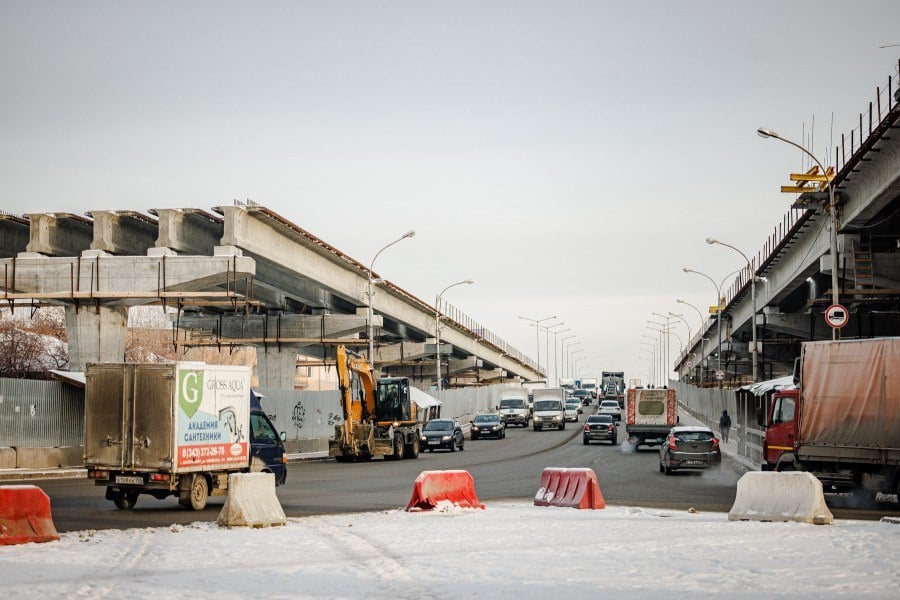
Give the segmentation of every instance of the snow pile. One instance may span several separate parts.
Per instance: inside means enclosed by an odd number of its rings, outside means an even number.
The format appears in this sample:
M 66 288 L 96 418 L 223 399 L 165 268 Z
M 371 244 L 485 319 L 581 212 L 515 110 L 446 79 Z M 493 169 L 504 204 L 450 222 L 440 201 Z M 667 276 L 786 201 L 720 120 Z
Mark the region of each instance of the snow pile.
M 401 510 L 290 519 L 285 527 L 266 529 L 227 529 L 208 523 L 148 529 L 86 531 L 63 534 L 61 542 L 0 548 L 0 575 L 4 597 L 15 598 L 221 598 L 503 598 L 603 598 L 718 597 L 765 598 L 787 594 L 793 598 L 900 598 L 896 558 L 900 552 L 900 526 L 887 523 L 838 520 L 828 527 L 792 523 L 729 522 L 726 514 L 615 507 L 594 511 L 534 506 L 520 502 L 490 504 L 486 510 L 454 510 L 410 513 Z

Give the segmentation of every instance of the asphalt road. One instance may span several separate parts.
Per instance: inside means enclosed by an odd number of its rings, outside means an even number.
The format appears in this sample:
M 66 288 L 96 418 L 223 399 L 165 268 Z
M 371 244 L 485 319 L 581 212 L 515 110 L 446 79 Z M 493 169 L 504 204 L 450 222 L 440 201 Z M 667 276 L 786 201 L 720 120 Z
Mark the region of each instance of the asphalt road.
M 626 444 L 612 446 L 605 442 L 582 443 L 581 430 L 585 417 L 581 415 L 579 424 L 569 423 L 564 431 L 510 428 L 504 440 L 485 439 L 474 441 L 466 438 L 464 451 L 451 453 L 447 451 L 423 452 L 418 459 L 395 462 L 376 459 L 367 463 L 337 463 L 330 459 L 289 464 L 288 482 L 276 492 L 287 515 L 293 517 L 317 514 L 394 509 L 405 506 L 411 495 L 414 479 L 422 470 L 466 469 L 472 474 L 479 499 L 483 502 L 504 499 L 532 499 L 539 486 L 541 472 L 546 467 L 588 467 L 596 471 L 602 492 L 608 504 L 727 512 L 733 503 L 736 483 L 742 473 L 741 469 L 726 459 L 718 470 L 681 472 L 666 476 L 658 472 L 658 449 L 642 448 L 635 452 Z M 215 520 L 224 502 L 224 497 L 211 497 L 206 510 L 196 512 L 181 509 L 173 496 L 162 501 L 142 494 L 134 510 L 119 510 L 104 498 L 104 488 L 85 480 L 41 481 L 40 486 L 50 495 L 54 521 L 59 531 L 166 526 L 171 524 Z M 844 518 L 879 518 L 883 514 L 898 514 L 894 508 L 872 512 L 845 509 L 834 510 L 835 515 Z M 619 441 L 625 440 L 624 426 L 619 426 Z

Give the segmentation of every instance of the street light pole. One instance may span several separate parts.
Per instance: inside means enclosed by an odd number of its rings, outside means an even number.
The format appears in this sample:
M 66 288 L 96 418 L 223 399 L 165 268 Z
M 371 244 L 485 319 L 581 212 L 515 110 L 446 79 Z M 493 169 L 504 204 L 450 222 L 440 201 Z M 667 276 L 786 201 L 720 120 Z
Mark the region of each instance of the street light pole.
M 451 288 L 460 285 L 472 284 L 475 282 L 469 278 L 446 286 L 436 297 L 435 310 L 435 329 L 436 349 L 435 353 L 437 384 L 437 390 L 440 395 L 442 391 L 441 360 L 440 341 L 440 311 L 441 299 L 444 293 Z
M 700 319 L 700 327 L 699 332 L 703 332 L 706 320 L 703 315 L 703 314 L 696 306 L 681 299 L 676 299 L 676 302 L 689 306 L 697 312 Z
M 380 249 L 375 255 L 370 264 L 368 271 L 367 302 L 367 324 L 368 346 L 368 359 L 374 371 L 374 338 L 373 315 L 373 292 L 372 288 L 373 282 L 373 270 L 375 262 L 380 254 L 390 247 L 405 239 L 415 236 L 415 230 L 410 230 L 399 238 L 393 241 Z
M 585 351 L 581 348 L 570 351 L 568 365 L 570 371 L 566 374 L 571 377 L 575 377 L 575 369 L 573 365 L 573 358 L 575 355 Z M 576 344 L 580 346 L 580 343 Z
M 657 368 L 658 358 L 658 347 L 656 338 L 648 335 L 642 335 L 642 337 L 650 341 L 653 345 L 653 360 L 651 378 L 651 383 L 655 384 L 658 378 Z
M 832 220 L 830 240 L 832 301 L 833 306 L 839 304 L 838 260 L 837 235 L 839 225 L 833 181 L 828 178 L 827 171 L 815 155 L 801 145 L 782 137 L 772 130 L 760 127 L 756 131 L 763 139 L 774 138 L 798 148 L 812 159 L 818 166 L 826 180 L 829 193 L 829 204 Z M 839 340 L 839 329 L 832 327 L 832 340 Z
M 548 333 L 553 333 L 554 337 L 554 342 L 553 346 L 554 350 L 554 378 L 557 385 L 554 387 L 558 387 L 559 377 L 558 361 L 557 342 L 558 334 L 567 332 L 571 331 L 571 328 L 567 328 L 562 330 L 556 331 L 548 331 Z M 558 324 L 563 326 L 563 323 Z M 548 357 L 548 364 L 549 362 L 549 355 Z
M 752 341 L 752 383 L 758 383 L 758 357 L 757 338 L 756 315 L 757 310 L 756 297 L 756 273 L 750 260 L 745 253 L 736 247 L 713 238 L 707 238 L 706 242 L 711 245 L 718 244 L 732 249 L 740 254 L 746 262 L 751 279 L 751 293 L 752 315 L 751 321 Z M 832 270 L 836 274 L 836 268 L 833 264 Z
M 566 371 L 566 341 L 578 337 L 574 334 L 567 336 L 560 339 L 560 350 L 562 365 L 562 371 L 565 375 Z
M 536 360 L 537 364 L 538 373 L 539 375 L 541 370 L 540 357 L 540 352 L 539 327 L 540 323 L 556 318 L 556 316 L 552 316 L 539 319 L 534 319 L 522 316 L 519 316 L 519 319 L 525 320 L 531 322 L 532 326 L 536 327 L 536 352 L 537 356 Z
M 563 326 L 565 324 L 562 322 L 554 324 L 543 327 L 538 327 L 545 332 L 545 342 L 546 356 L 547 384 L 549 388 L 551 380 L 550 373 L 550 358 L 549 354 L 550 342 L 550 334 L 555 327 Z

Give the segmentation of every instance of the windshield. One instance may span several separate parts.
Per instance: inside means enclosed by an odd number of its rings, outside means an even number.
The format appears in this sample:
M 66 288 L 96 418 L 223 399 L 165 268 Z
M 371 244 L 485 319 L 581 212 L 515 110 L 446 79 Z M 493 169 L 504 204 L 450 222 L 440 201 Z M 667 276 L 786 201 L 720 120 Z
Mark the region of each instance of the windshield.
M 589 391 L 582 389 L 578 389 L 580 390 L 575 390 L 573 393 L 574 396 L 581 397 L 588 395 Z
M 439 421 L 435 420 L 427 423 L 424 429 L 426 431 L 448 431 L 453 429 L 453 423 L 450 421 Z
M 599 423 L 612 424 L 612 417 L 608 415 L 593 415 L 588 418 L 588 423 Z
M 501 421 L 497 415 L 477 415 L 474 420 L 475 423 L 494 423 Z
M 601 407 L 608 408 L 618 408 L 618 403 L 614 401 L 604 401 L 601 403 Z
M 500 408 L 503 409 L 524 408 L 525 404 L 524 400 L 520 399 L 505 399 L 500 401 Z
M 534 403 L 534 411 L 546 411 L 561 410 L 561 406 L 559 400 L 539 400 Z
M 681 431 L 674 434 L 677 441 L 682 442 L 691 442 L 710 441 L 713 437 L 712 431 Z

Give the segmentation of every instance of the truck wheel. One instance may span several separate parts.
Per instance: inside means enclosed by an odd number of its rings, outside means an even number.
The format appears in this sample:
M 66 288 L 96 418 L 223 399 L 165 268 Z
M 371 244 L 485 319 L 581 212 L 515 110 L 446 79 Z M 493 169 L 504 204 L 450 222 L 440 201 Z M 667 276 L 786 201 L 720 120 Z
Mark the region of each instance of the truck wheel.
M 533 428 L 534 431 L 539 431 L 539 427 L 536 425 L 534 425 Z
M 190 489 L 181 491 L 179 495 L 179 504 L 194 511 L 199 511 L 205 508 L 208 498 L 209 487 L 206 478 L 201 475 L 195 475 L 192 480 Z
M 419 435 L 417 431 L 412 442 L 408 444 L 405 450 L 405 458 L 410 459 L 416 459 L 419 457 L 420 449 Z
M 120 509 L 133 509 L 136 503 L 139 493 L 137 490 L 131 490 L 127 491 L 121 491 L 114 494 L 113 501 L 116 507 Z

